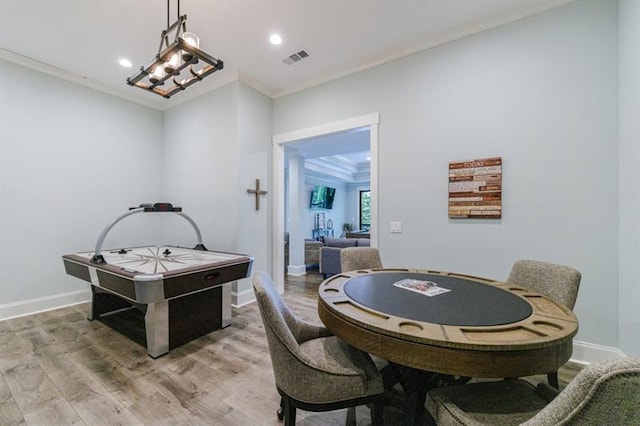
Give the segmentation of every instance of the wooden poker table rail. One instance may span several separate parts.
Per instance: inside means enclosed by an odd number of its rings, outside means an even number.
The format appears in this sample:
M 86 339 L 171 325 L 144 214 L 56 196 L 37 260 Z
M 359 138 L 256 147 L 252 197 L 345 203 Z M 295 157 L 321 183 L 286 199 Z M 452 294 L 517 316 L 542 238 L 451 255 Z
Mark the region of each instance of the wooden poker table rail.
M 461 376 L 493 378 L 519 377 L 552 372 L 568 361 L 572 353 L 572 340 L 578 330 L 578 320 L 571 310 L 547 297 L 518 285 L 456 273 L 414 269 L 375 269 L 346 272 L 328 278 L 319 286 L 318 311 L 321 320 L 334 334 L 355 347 L 392 362 L 419 369 Z M 380 309 L 373 309 L 354 300 L 344 290 L 349 280 L 368 274 L 375 280 L 377 274 L 391 274 L 398 274 L 398 281 L 409 274 L 426 274 L 430 277 L 445 277 L 473 283 L 479 286 L 490 286 L 500 289 L 526 301 L 531 307 L 531 314 L 525 318 L 511 323 L 487 326 L 451 325 L 420 321 L 398 315 L 391 315 Z M 425 296 L 418 294 L 413 299 L 419 304 Z

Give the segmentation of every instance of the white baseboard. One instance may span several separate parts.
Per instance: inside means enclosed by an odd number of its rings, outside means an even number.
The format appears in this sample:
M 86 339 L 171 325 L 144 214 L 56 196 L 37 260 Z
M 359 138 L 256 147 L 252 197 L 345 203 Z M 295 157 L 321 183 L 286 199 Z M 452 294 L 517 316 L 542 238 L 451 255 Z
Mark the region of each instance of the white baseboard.
M 578 341 L 573 341 L 573 351 L 571 361 L 576 363 L 585 365 L 610 359 L 623 358 L 627 356 L 621 349 L 599 345 L 591 343 Z
M 306 273 L 306 265 L 302 264 L 304 265 L 288 265 L 287 271 L 287 275 L 299 276 L 307 274 Z
M 241 292 L 232 292 L 232 306 L 237 308 L 253 302 L 255 301 L 255 297 L 254 293 L 252 289 L 248 289 Z
M 0 305 L 0 320 L 5 320 L 23 316 L 30 315 L 42 312 L 91 301 L 91 291 L 87 289 L 68 293 L 64 293 L 51 296 L 28 300 L 19 302 Z

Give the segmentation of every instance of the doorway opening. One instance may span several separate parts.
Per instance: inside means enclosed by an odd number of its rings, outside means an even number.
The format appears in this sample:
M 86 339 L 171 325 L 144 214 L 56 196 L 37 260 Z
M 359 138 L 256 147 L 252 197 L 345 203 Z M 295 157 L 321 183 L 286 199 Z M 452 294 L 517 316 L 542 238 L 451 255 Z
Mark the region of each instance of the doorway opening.
M 371 245 L 377 248 L 378 229 L 377 220 L 378 133 L 379 113 L 374 113 L 273 136 L 274 209 L 273 224 L 273 270 L 274 280 L 280 288 L 284 280 L 285 273 L 303 273 L 304 261 L 300 260 L 304 253 L 304 238 L 312 239 L 313 235 L 304 226 L 313 226 L 315 214 L 310 209 L 304 188 L 304 173 L 305 156 L 314 158 L 309 160 L 309 169 L 316 169 L 316 179 L 323 179 L 316 158 L 322 158 L 330 163 L 336 163 L 334 156 L 356 156 L 368 153 L 369 179 L 367 184 L 359 187 L 355 179 L 350 186 L 355 192 L 353 210 L 346 209 L 341 214 L 336 211 L 329 214 L 327 210 L 317 212 L 319 217 L 325 216 L 322 229 L 325 233 L 331 231 L 336 237 L 345 235 L 345 224 L 360 228 L 361 219 L 359 209 L 359 190 L 369 190 L 368 222 Z M 285 230 L 289 230 L 289 250 L 296 253 L 296 262 L 302 265 L 292 265 L 289 271 L 285 271 Z M 358 139 L 352 135 L 357 135 L 361 140 L 364 135 L 367 142 L 363 145 L 356 142 L 345 143 L 351 135 L 352 140 Z M 287 208 L 293 198 L 293 208 Z M 299 178 L 290 179 L 292 173 Z

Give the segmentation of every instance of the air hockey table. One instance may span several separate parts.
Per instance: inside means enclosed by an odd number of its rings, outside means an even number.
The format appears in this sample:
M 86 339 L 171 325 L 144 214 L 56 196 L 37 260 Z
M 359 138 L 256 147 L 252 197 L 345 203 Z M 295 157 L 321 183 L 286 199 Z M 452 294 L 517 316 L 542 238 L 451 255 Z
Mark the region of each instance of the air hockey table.
M 202 243 L 200 231 L 195 222 L 178 208 L 168 203 L 150 204 L 142 204 L 114 220 L 106 227 L 98 239 L 95 250 L 64 255 L 63 260 L 66 273 L 91 284 L 92 296 L 89 320 L 97 319 L 146 347 L 149 355 L 156 358 L 196 338 L 227 326 L 231 323 L 231 295 L 230 282 L 250 276 L 253 258 L 248 255 L 207 250 Z M 170 246 L 148 246 L 102 250 L 102 244 L 107 234 L 116 223 L 133 213 L 170 212 L 178 214 L 190 222 L 196 232 L 198 242 L 194 248 Z

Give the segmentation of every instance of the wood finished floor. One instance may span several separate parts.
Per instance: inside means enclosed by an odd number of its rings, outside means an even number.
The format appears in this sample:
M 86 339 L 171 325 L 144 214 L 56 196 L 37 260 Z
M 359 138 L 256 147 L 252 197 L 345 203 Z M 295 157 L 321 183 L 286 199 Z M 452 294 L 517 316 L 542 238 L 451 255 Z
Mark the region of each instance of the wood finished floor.
M 270 359 L 262 323 L 255 303 L 233 309 L 232 325 L 186 344 L 155 360 L 149 357 L 144 348 L 99 322 L 87 320 L 88 303 L 0 322 L 0 425 L 280 425 L 275 414 L 280 400 L 275 388 Z M 316 295 L 321 276 L 311 270 L 305 277 L 291 278 L 285 283 L 284 299 L 298 316 L 317 322 Z M 297 424 L 304 426 L 345 424 L 346 410 L 323 413 L 310 413 L 298 410 Z M 364 406 L 357 409 L 357 425 L 370 425 L 369 411 Z M 575 376 L 576 367 L 568 366 L 560 370 L 561 386 Z M 391 425 L 399 423 L 398 413 L 385 409 L 385 423 Z M 534 382 L 544 378 L 530 377 Z

